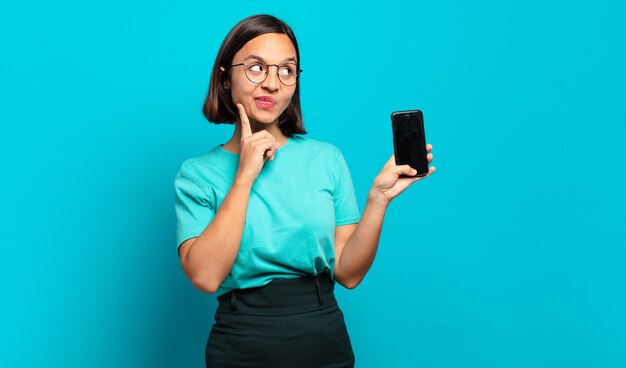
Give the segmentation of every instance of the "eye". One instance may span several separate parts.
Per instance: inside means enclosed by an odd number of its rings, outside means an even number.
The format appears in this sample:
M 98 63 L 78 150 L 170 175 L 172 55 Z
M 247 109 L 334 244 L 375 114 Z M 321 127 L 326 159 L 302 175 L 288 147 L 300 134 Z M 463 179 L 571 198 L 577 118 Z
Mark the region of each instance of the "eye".
M 293 76 L 295 73 L 295 66 L 291 65 L 283 65 L 280 70 L 280 74 L 283 76 Z
M 259 63 L 254 63 L 256 64 L 252 64 L 249 68 L 249 72 L 250 71 L 254 73 L 260 73 L 264 71 L 264 69 L 263 65 Z

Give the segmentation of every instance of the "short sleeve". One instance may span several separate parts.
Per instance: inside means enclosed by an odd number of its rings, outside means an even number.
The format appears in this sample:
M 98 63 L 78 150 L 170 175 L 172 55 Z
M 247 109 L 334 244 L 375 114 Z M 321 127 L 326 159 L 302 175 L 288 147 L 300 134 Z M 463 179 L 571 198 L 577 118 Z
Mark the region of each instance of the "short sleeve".
M 349 224 L 358 223 L 361 217 L 356 200 L 355 192 L 348 166 L 342 154 L 338 151 L 336 166 L 337 174 L 334 195 L 335 221 L 337 226 Z
M 199 183 L 191 177 L 178 174 L 174 180 L 175 196 L 176 230 L 176 239 L 178 248 L 186 240 L 200 235 L 215 216 L 215 204 L 210 202 L 211 197 L 205 188 L 201 187 Z

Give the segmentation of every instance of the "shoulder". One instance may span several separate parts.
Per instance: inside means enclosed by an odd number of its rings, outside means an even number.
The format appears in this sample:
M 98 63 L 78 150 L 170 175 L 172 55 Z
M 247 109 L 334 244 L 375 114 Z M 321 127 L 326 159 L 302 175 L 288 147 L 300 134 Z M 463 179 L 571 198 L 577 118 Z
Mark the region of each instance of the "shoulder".
M 219 153 L 219 146 L 215 146 L 207 153 L 203 155 L 191 157 L 184 160 L 181 164 L 176 177 L 181 177 L 194 180 L 193 179 L 201 176 L 208 170 L 217 166 L 219 166 L 222 160 Z
M 298 135 L 295 135 L 290 138 L 295 145 L 300 147 L 307 152 L 312 155 L 319 156 L 319 155 L 326 156 L 336 159 L 342 155 L 340 150 L 338 147 L 331 143 Z

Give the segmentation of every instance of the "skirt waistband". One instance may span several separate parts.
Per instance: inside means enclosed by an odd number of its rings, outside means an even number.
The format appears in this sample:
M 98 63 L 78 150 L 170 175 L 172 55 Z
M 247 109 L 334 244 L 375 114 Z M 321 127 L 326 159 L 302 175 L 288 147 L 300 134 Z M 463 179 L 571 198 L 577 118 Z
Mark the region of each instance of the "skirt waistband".
M 219 296 L 217 299 L 219 303 L 217 313 L 256 315 L 285 315 L 303 313 L 336 306 L 337 302 L 334 295 L 334 282 L 327 272 L 316 276 L 306 276 L 288 279 L 276 279 L 264 286 L 245 289 L 236 289 Z

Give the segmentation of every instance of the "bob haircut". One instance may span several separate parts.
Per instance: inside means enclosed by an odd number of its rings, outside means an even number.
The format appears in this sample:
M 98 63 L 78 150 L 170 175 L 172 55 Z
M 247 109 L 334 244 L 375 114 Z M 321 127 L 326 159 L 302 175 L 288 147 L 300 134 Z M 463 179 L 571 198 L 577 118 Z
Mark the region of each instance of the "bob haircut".
M 287 35 L 293 44 L 296 52 L 297 69 L 300 70 L 300 58 L 298 46 L 294 33 L 286 23 L 270 15 L 261 14 L 248 17 L 238 23 L 228 34 L 222 44 L 216 57 L 211 76 L 208 94 L 203 107 L 203 113 L 208 121 L 218 124 L 234 124 L 239 114 L 231 95 L 230 90 L 225 88 L 224 82 L 230 79 L 231 65 L 235 54 L 249 41 L 258 36 L 269 33 L 277 33 Z M 290 103 L 283 113 L 279 116 L 278 123 L 280 130 L 288 137 L 294 134 L 306 134 L 303 124 L 301 113 L 299 89 L 299 79 Z M 220 67 L 225 68 L 224 72 L 220 71 Z

